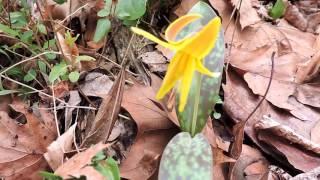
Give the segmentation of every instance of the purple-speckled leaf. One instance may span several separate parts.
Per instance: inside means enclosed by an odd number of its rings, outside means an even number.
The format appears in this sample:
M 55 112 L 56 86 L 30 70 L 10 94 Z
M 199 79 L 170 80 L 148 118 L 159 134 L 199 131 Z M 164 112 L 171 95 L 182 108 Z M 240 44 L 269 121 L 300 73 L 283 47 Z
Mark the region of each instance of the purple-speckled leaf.
M 180 126 L 183 131 L 189 132 L 193 136 L 198 133 L 201 132 L 206 123 L 206 122 L 216 103 L 221 83 L 221 76 L 217 78 L 212 78 L 208 76 L 201 74 L 197 72 L 194 72 L 191 88 L 189 93 L 188 98 L 187 104 L 183 112 L 177 112 L 179 118 Z M 217 16 L 214 11 L 209 5 L 205 3 L 200 1 L 191 9 L 189 13 L 197 13 L 202 15 L 202 18 L 192 23 L 183 29 L 178 35 L 177 39 L 181 39 L 192 33 L 196 31 L 201 27 L 205 26 L 208 22 Z M 224 41 L 223 32 L 221 28 L 218 38 L 216 42 L 215 47 L 207 57 L 203 61 L 204 65 L 212 72 L 218 72 L 222 73 L 224 62 Z M 179 99 L 176 101 L 178 106 Z M 177 94 L 177 98 L 179 98 L 179 94 Z
M 158 179 L 161 180 L 211 180 L 213 176 L 212 167 L 212 153 L 210 145 L 206 139 L 202 134 L 198 134 L 192 138 L 189 133 L 185 132 L 181 132 L 174 137 L 168 144 L 165 149 L 161 160 Z

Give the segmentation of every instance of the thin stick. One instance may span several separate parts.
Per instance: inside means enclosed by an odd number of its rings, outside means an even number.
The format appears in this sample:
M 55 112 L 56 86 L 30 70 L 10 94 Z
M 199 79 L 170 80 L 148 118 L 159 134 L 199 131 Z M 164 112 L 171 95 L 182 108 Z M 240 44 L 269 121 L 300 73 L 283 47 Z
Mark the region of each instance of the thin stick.
M 1 76 L 6 72 L 15 67 L 26 62 L 33 60 L 37 58 L 46 54 L 52 53 L 55 54 L 59 54 L 61 53 L 57 52 L 51 51 L 53 52 L 44 52 L 32 57 L 28 58 L 17 63 L 7 68 L 1 72 L 0 73 Z
M 50 95 L 45 93 L 40 90 L 39 90 L 27 85 L 15 80 L 1 74 L 0 73 L 0 77 L 1 77 L 17 84 L 30 89 L 34 91 L 38 92 L 38 93 L 50 98 L 52 98 L 54 97 Z M 58 98 L 55 98 L 56 100 L 64 104 L 68 105 L 69 104 L 64 101 Z
M 59 138 L 61 134 L 60 133 L 59 126 L 58 117 L 57 119 L 56 103 L 54 90 L 53 86 L 53 82 L 51 85 L 52 89 L 52 95 L 54 110 L 54 116 L 56 124 L 57 132 Z

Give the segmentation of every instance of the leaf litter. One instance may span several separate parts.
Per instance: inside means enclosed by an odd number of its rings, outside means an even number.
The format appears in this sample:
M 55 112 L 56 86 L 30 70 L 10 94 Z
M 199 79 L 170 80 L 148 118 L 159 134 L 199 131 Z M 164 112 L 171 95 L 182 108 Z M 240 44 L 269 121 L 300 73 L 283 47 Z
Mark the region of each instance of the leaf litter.
M 167 67 L 167 61 L 172 57 L 172 53 L 162 47 L 145 44 L 138 37 L 131 41 L 131 35 L 122 24 L 113 19 L 110 34 L 100 42 L 93 42 L 98 17 L 96 13 L 104 8 L 104 1 L 65 3 L 62 7 L 51 0 L 47 5 L 41 4 L 40 11 L 36 8 L 38 4 L 33 4 L 32 12 L 36 18 L 52 23 L 48 27 L 54 28 L 58 48 L 67 62 L 73 65 L 71 69 L 80 71 L 79 83 L 73 83 L 63 80 L 45 89 L 43 93 L 54 94 L 53 97 L 40 94 L 38 98 L 25 101 L 12 96 L 0 96 L 1 100 L 0 117 L 3 141 L 1 147 L 3 156 L 0 165 L 0 175 L 9 179 L 14 179 L 21 176 L 28 178 L 41 179 L 37 172 L 47 170 L 65 178 L 86 176 L 92 179 L 104 179 L 90 164 L 92 157 L 102 150 L 108 155 L 116 159 L 120 166 L 120 177 L 130 179 L 147 179 L 157 177 L 160 159 L 165 147 L 172 137 L 179 132 L 173 97 L 167 97 L 163 103 L 155 99 L 155 95 L 160 86 Z M 284 14 L 275 19 L 270 10 L 271 5 L 269 1 L 248 0 L 210 0 L 211 5 L 221 15 L 226 45 L 226 68 L 224 85 L 221 91 L 224 103 L 221 108 L 222 117 L 218 120 L 210 118 L 203 132 L 211 146 L 214 157 L 214 179 L 293 179 L 318 177 L 320 173 L 319 142 L 320 114 L 319 63 L 319 3 L 315 1 L 285 1 Z M 187 13 L 198 0 L 186 0 L 179 2 L 166 2 L 170 10 L 166 14 L 160 10 L 160 5 L 156 3 L 150 7 L 151 10 L 142 22 L 153 32 L 162 34 L 168 22 Z M 65 31 L 69 28 L 82 34 L 73 46 L 68 45 Z M 91 63 L 77 62 L 75 57 L 89 54 L 98 60 Z M 264 94 L 270 80 L 271 85 L 264 100 Z M 64 132 L 57 138 L 56 127 Z M 77 17 L 79 21 L 75 28 L 71 28 Z M 270 58 L 275 52 L 274 63 Z M 250 113 L 257 108 L 256 112 L 250 117 Z M 270 79 L 271 70 L 274 76 Z M 17 86 L 12 86 L 13 91 Z M 257 106 L 262 99 L 261 105 Z

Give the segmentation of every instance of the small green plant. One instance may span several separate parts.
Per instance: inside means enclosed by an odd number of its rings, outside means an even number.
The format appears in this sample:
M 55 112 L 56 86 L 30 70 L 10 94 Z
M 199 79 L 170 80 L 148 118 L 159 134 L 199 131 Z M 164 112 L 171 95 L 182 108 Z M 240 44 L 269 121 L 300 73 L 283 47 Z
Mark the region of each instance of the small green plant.
M 276 1 L 273 7 L 270 9 L 269 14 L 273 19 L 277 19 L 282 17 L 284 15 L 286 8 L 286 6 L 283 0 L 276 0 Z
M 144 15 L 146 11 L 146 6 L 147 0 L 118 0 L 116 4 L 111 0 L 105 0 L 105 7 L 96 14 L 101 18 L 98 20 L 96 30 L 94 36 L 94 42 L 98 42 L 100 41 L 110 32 L 111 28 L 110 16 L 113 16 L 113 12 L 115 12 L 115 17 L 121 20 L 122 20 L 123 24 L 128 25 L 132 25 L 136 23 L 138 19 Z
M 106 179 L 111 180 L 120 180 L 120 173 L 117 162 L 112 158 L 110 157 L 107 158 L 103 152 L 104 151 L 101 151 L 94 156 L 91 161 L 91 166 L 103 175 Z

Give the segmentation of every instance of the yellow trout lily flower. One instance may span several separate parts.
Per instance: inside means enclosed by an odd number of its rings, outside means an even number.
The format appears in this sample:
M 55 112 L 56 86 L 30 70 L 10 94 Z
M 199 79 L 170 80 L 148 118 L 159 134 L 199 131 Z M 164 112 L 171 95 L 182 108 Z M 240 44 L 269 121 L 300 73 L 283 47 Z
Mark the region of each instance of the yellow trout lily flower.
M 167 42 L 161 40 L 149 33 L 141 29 L 135 27 L 131 27 L 132 31 L 149 39 L 159 44 L 176 52 L 174 56 L 170 62 L 166 75 L 160 88 L 156 96 L 157 99 L 162 99 L 175 85 L 178 81 L 182 81 L 179 85 L 178 90 L 180 94 L 179 111 L 182 112 L 184 108 L 187 103 L 188 96 L 192 82 L 194 71 L 197 71 L 203 74 L 207 75 L 211 77 L 216 77 L 220 75 L 220 73 L 215 73 L 211 72 L 202 64 L 204 59 L 211 51 L 214 47 L 220 30 L 221 23 L 220 18 L 217 17 L 213 19 L 205 26 L 198 32 L 191 36 L 185 37 L 184 39 L 177 41 L 174 40 L 179 32 L 186 26 L 192 22 L 202 17 L 200 14 L 189 14 L 179 18 L 169 25 L 165 33 L 165 38 Z

